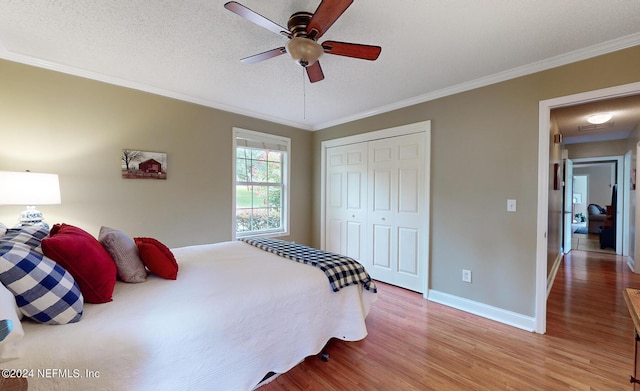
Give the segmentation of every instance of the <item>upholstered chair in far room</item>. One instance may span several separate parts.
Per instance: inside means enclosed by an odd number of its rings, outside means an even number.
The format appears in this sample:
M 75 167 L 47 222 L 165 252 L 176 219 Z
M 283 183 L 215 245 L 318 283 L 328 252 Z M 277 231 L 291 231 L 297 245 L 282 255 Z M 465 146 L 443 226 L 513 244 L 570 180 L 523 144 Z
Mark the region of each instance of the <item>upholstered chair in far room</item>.
M 599 233 L 603 227 L 605 222 L 606 217 L 606 210 L 602 207 L 596 204 L 589 204 L 587 209 L 588 219 L 588 233 Z

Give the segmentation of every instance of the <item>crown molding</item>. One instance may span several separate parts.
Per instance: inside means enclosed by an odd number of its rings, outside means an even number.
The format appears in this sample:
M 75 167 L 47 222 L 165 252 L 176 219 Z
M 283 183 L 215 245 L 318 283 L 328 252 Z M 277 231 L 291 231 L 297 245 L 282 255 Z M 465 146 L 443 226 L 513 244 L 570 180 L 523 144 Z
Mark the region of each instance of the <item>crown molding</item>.
M 149 93 L 195 104 L 253 118 L 272 122 L 305 130 L 314 130 L 310 124 L 292 121 L 259 113 L 233 106 L 167 90 L 130 80 L 120 78 L 41 59 L 9 51 L 0 40 L 0 59 L 4 59 L 10 61 L 67 74 L 79 77 Z
M 627 36 L 601 43 L 536 62 L 442 89 L 345 117 L 330 121 L 316 124 L 286 120 L 282 118 L 259 113 L 233 106 L 159 88 L 142 83 L 111 76 L 45 60 L 35 58 L 10 51 L 0 42 L 0 58 L 7 60 L 63 73 L 150 93 L 254 118 L 310 131 L 316 131 L 400 109 L 455 94 L 557 67 L 635 46 L 640 45 L 640 32 Z
M 631 35 L 608 41 L 585 48 L 565 53 L 560 55 L 512 69 L 435 91 L 357 114 L 317 125 L 312 130 L 319 130 L 366 118 L 376 115 L 422 103 L 504 81 L 554 68 L 632 47 L 640 44 L 640 32 Z

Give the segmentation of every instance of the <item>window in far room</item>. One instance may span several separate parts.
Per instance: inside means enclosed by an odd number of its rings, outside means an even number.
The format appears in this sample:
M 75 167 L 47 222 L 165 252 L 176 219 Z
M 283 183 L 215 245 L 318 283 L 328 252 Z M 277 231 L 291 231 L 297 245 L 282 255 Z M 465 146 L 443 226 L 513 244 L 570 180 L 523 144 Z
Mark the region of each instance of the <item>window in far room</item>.
M 288 234 L 288 218 L 289 192 L 288 187 L 290 144 L 290 139 L 268 134 L 236 128 L 234 128 L 234 175 L 235 181 L 233 202 L 234 206 L 234 227 L 235 237 L 260 236 L 282 236 Z

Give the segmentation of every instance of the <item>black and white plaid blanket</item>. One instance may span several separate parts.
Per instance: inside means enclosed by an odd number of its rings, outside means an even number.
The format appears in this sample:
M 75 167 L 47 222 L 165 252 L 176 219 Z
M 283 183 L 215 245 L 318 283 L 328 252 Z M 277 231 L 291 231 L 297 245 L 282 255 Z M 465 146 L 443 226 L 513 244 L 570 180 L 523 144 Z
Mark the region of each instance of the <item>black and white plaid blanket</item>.
M 244 238 L 240 240 L 245 242 L 261 249 L 275 254 L 285 258 L 320 268 L 325 274 L 329 280 L 332 290 L 336 292 L 349 285 L 360 284 L 366 289 L 374 293 L 378 292 L 375 284 L 362 265 L 352 258 L 302 245 L 281 240 L 265 238 Z

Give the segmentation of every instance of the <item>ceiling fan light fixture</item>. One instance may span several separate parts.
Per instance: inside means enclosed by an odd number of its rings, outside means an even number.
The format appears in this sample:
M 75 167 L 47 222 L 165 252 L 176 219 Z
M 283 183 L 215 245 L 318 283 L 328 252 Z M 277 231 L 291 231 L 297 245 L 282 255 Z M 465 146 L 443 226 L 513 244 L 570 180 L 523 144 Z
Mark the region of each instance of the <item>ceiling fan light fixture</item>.
M 287 43 L 286 48 L 287 51 L 295 61 L 304 67 L 307 67 L 314 64 L 324 52 L 323 46 L 311 39 L 303 37 L 294 37 Z
M 592 124 L 602 124 L 608 122 L 612 117 L 613 116 L 609 113 L 596 113 L 598 114 L 593 114 L 588 117 L 587 121 Z

